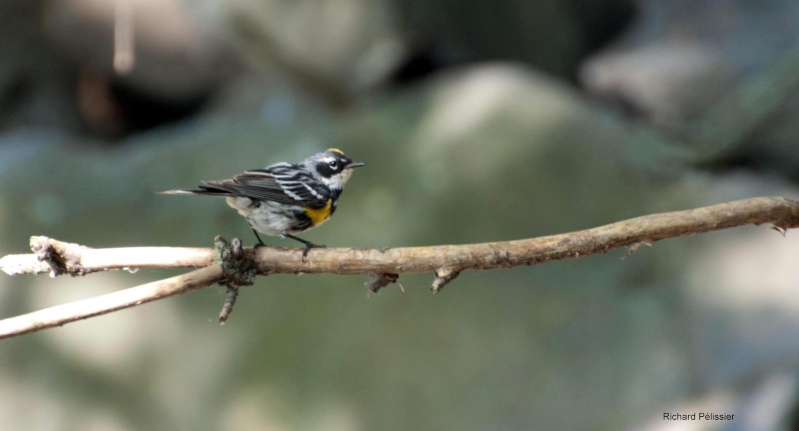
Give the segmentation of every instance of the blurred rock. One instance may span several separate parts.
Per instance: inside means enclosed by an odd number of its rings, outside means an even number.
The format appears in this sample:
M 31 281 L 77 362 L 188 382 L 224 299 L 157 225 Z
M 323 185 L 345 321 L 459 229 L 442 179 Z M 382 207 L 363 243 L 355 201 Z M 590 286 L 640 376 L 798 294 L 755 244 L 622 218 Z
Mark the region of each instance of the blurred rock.
M 588 1 L 584 0 L 529 2 L 510 0 L 498 2 L 447 2 L 338 0 L 334 2 L 265 0 L 235 0 L 222 4 L 222 14 L 227 17 L 226 30 L 245 55 L 263 68 L 277 67 L 301 85 L 335 107 L 349 106 L 392 84 L 409 82 L 445 68 L 483 61 L 505 60 L 522 62 L 564 77 L 573 78 L 580 58 L 617 32 L 632 10 L 630 0 Z
M 799 3 L 789 0 L 750 1 L 746 0 L 644 0 L 639 3 L 639 12 L 626 34 L 602 52 L 585 62 L 580 78 L 589 91 L 617 105 L 686 143 L 685 148 L 694 149 L 689 161 L 704 166 L 747 165 L 799 179 L 799 146 L 795 145 L 799 121 L 799 54 Z
M 489 2 L 434 1 L 394 1 L 394 6 L 398 11 L 403 32 L 412 46 L 432 47 L 451 63 L 458 64 L 492 60 L 518 61 L 529 64 L 548 73 L 568 79 L 574 78 L 577 65 L 585 54 L 615 36 L 629 18 L 633 10 L 633 0 L 605 0 L 601 1 L 581 0 L 548 0 L 532 2 L 516 0 L 505 0 Z
M 11 0 L 0 2 L 0 56 L 3 60 L 0 64 L 0 130 L 5 131 L 25 125 L 35 124 L 40 128 L 65 129 L 74 129 L 79 127 L 80 121 L 71 98 L 73 91 L 74 72 L 67 61 L 48 45 L 40 30 L 42 1 Z
M 149 94 L 170 99 L 190 99 L 209 92 L 236 69 L 237 65 L 233 58 L 227 53 L 213 22 L 201 22 L 197 13 L 181 0 L 73 0 L 68 2 L 60 1 L 46 1 L 43 9 L 44 31 L 50 42 L 74 62 L 98 74 L 103 74 Z M 114 69 L 114 54 L 115 29 L 128 17 L 133 42 L 133 66 L 128 72 Z M 130 15 L 115 15 L 120 4 L 127 4 Z
M 266 0 L 232 0 L 222 4 L 220 13 L 225 21 L 226 34 L 246 57 L 263 71 L 276 69 L 333 107 L 347 107 L 382 83 L 398 65 L 406 54 L 406 46 L 393 19 L 389 2 L 384 1 L 338 0 L 329 2 Z
M 74 99 L 84 122 L 94 132 L 106 137 L 119 137 L 136 130 L 143 130 L 189 116 L 197 112 L 208 98 L 241 69 L 239 61 L 227 51 L 212 22 L 201 22 L 199 15 L 181 1 L 129 0 L 111 1 L 78 0 L 69 2 L 49 1 L 42 4 L 43 29 L 48 41 L 72 64 L 76 79 Z
M 437 71 L 464 64 L 499 59 L 526 62 L 544 70 L 572 79 L 579 57 L 614 34 L 631 12 L 631 0 L 521 2 L 510 0 L 492 4 L 468 3 L 435 4 L 384 1 L 340 0 L 333 2 L 262 0 L 240 0 L 184 3 L 180 0 L 80 0 L 70 1 L 40 0 L 28 2 L 8 1 L 8 40 L 22 39 L 28 34 L 38 49 L 12 53 L 29 57 L 34 73 L 10 71 L 7 95 L 12 105 L 22 92 L 25 106 L 30 103 L 27 92 L 46 90 L 53 101 L 34 102 L 49 107 L 54 123 L 64 125 L 66 130 L 81 131 L 80 122 L 99 137 L 116 138 L 209 111 L 217 114 L 239 113 L 246 109 L 248 115 L 273 115 L 278 105 L 295 114 L 368 103 L 388 91 L 426 78 Z M 9 107 L 8 122 L 16 116 L 27 119 L 24 107 Z M 258 76 L 254 78 L 240 57 L 257 66 Z M 27 23 L 25 29 L 14 30 L 16 23 Z

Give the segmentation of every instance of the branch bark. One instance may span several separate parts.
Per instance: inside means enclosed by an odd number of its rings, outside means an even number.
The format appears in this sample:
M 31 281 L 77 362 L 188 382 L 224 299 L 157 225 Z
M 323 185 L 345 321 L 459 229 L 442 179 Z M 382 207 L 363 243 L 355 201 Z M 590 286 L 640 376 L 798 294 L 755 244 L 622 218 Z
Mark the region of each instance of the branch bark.
M 208 248 L 161 247 L 138 247 L 95 249 L 72 243 L 64 242 L 41 236 L 33 236 L 30 240 L 30 247 L 34 254 L 8 255 L 0 258 L 0 270 L 10 275 L 33 274 L 48 274 L 55 276 L 66 273 L 74 276 L 85 275 L 93 272 L 113 270 L 122 270 L 135 271 L 142 268 L 198 268 L 207 266 L 215 262 L 215 250 Z
M 104 314 L 191 291 L 214 284 L 222 275 L 222 269 L 220 265 L 212 265 L 182 275 L 90 298 L 56 306 L 17 316 L 0 320 L 0 339 L 7 338 L 57 326 L 61 326 L 67 323 Z
M 312 249 L 304 262 L 301 257 L 302 249 L 264 247 L 244 250 L 244 258 L 253 260 L 259 275 L 283 273 L 367 274 L 372 276 L 371 292 L 397 280 L 397 275 L 403 273 L 434 273 L 433 291 L 437 292 L 464 271 L 506 268 L 580 257 L 624 247 L 634 248 L 663 239 L 697 234 L 751 224 L 758 225 L 767 223 L 783 234 L 788 229 L 799 227 L 799 202 L 781 197 L 758 197 L 690 210 L 648 215 L 589 229 L 556 235 L 520 240 L 474 244 L 380 249 L 358 249 L 346 248 Z M 192 290 L 224 280 L 226 272 L 217 263 L 218 251 L 208 248 L 130 248 L 94 249 L 41 237 L 31 237 L 31 246 L 35 254 L 5 256 L 0 261 L 0 269 L 11 275 L 49 273 L 53 276 L 63 274 L 84 275 L 95 271 L 152 267 L 206 267 L 191 273 L 86 300 L 54 307 L 25 315 L 0 321 L 0 339 L 109 312 Z

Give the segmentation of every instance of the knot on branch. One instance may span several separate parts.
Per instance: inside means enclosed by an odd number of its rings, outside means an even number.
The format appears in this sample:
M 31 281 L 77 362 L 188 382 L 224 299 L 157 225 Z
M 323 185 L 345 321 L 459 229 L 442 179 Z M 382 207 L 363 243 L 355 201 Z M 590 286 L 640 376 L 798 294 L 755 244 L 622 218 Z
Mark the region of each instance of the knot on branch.
M 252 285 L 257 274 L 256 265 L 253 260 L 245 255 L 240 238 L 234 238 L 228 243 L 225 239 L 220 236 L 216 236 L 214 240 L 218 255 L 218 260 L 222 269 L 223 277 L 218 284 L 225 285 L 227 289 L 225 301 L 219 315 L 219 320 L 220 324 L 224 324 L 228 319 L 233 310 L 239 291 L 239 287 L 243 286 Z
M 437 293 L 450 282 L 456 278 L 460 273 L 457 268 L 449 267 L 444 268 L 440 268 L 435 271 L 435 278 L 432 285 L 432 290 L 434 294 Z
M 243 286 L 252 285 L 255 279 L 257 272 L 257 268 L 253 260 L 245 255 L 240 238 L 234 238 L 229 242 L 220 236 L 216 236 L 214 240 L 218 255 L 218 261 L 222 268 L 223 272 L 223 279 L 219 284 L 232 285 L 238 287 Z
M 47 264 L 50 269 L 49 273 L 51 277 L 67 274 L 74 276 L 81 276 L 89 273 L 80 265 L 80 249 L 85 248 L 77 244 L 66 243 L 43 236 L 32 236 L 30 239 L 30 248 L 36 256 L 39 261 Z

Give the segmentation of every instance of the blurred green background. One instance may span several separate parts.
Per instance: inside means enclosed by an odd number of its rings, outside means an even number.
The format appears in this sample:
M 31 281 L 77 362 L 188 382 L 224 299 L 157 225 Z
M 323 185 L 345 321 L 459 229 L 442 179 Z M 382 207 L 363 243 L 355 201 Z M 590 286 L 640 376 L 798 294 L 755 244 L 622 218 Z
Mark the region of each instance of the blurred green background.
M 333 220 L 302 237 L 328 246 L 389 247 L 510 240 L 578 230 L 649 213 L 689 208 L 757 195 L 797 196 L 796 99 L 792 81 L 774 78 L 774 64 L 798 72 L 789 57 L 799 41 L 799 4 L 764 0 L 754 12 L 745 1 L 569 0 L 476 2 L 368 1 L 7 0 L 0 9 L 0 254 L 25 253 L 30 235 L 44 235 L 93 247 L 152 246 L 211 246 L 215 234 L 255 241 L 246 223 L 220 199 L 155 195 L 155 191 L 187 187 L 279 161 L 297 161 L 324 148 L 337 147 L 368 166 L 354 173 Z M 429 291 L 432 275 L 401 276 L 405 292 L 392 285 L 367 299 L 364 276 L 266 276 L 243 290 L 228 325 L 216 323 L 226 292 L 216 287 L 0 342 L 0 430 L 443 430 L 792 429 L 798 377 L 799 245 L 793 231 L 783 237 L 763 226 L 659 242 L 623 260 L 624 251 L 527 268 L 465 273 L 435 297 Z M 82 278 L 0 277 L 0 316 L 9 317 L 171 276 L 181 271 L 143 270 L 136 273 L 100 273 Z M 735 422 L 663 422 L 663 412 L 736 413 Z M 720 123 L 704 121 L 732 106 Z M 271 245 L 296 246 L 294 242 L 270 237 Z

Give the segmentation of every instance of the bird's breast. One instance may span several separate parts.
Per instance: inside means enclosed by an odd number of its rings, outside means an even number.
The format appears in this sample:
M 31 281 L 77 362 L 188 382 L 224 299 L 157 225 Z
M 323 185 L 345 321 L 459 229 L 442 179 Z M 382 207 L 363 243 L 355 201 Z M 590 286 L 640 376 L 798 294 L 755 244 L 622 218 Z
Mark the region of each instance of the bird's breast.
M 320 224 L 327 220 L 332 214 L 334 209 L 333 199 L 328 199 L 327 203 L 324 207 L 316 209 L 308 208 L 304 209 L 305 213 L 311 220 L 313 225 L 315 226 Z

